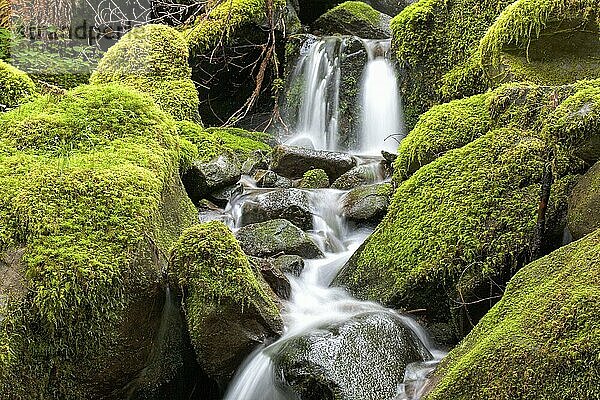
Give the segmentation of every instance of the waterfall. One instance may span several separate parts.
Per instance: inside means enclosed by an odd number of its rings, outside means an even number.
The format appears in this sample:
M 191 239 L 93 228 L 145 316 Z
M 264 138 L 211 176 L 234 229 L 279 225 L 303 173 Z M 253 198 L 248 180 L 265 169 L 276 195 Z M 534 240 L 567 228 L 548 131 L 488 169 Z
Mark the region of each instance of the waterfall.
M 340 69 L 340 60 L 344 45 L 343 39 L 331 37 L 307 44 L 309 47 L 306 53 L 300 59 L 296 71 L 295 83 L 301 87 L 301 101 L 296 134 L 287 144 L 296 145 L 322 150 L 336 150 L 337 146 L 339 103 Z
M 390 50 L 390 41 L 365 41 L 365 46 L 367 50 L 369 59 L 363 74 L 361 96 L 362 113 L 361 118 L 361 136 L 359 142 L 361 154 L 378 154 L 382 149 L 396 154 L 399 142 L 405 135 L 401 98 L 399 94 L 395 69 L 387 56 Z

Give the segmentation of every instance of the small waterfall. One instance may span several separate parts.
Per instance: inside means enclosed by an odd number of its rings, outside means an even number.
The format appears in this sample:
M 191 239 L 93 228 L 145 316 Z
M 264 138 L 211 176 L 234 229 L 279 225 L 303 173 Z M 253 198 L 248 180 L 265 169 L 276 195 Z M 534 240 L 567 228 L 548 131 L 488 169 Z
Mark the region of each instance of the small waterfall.
M 399 142 L 405 135 L 404 120 L 396 73 L 392 63 L 389 59 L 390 41 L 365 41 L 365 47 L 368 53 L 369 59 L 363 75 L 362 82 L 361 102 L 362 106 L 361 127 L 361 137 L 359 141 L 360 152 L 364 154 L 379 154 L 382 149 L 396 154 Z
M 302 88 L 300 112 L 295 136 L 287 144 L 323 150 L 336 150 L 337 146 L 339 103 L 340 71 L 340 60 L 344 45 L 343 39 L 331 37 L 311 43 L 307 43 L 308 49 L 300 59 L 296 72 L 295 84 Z

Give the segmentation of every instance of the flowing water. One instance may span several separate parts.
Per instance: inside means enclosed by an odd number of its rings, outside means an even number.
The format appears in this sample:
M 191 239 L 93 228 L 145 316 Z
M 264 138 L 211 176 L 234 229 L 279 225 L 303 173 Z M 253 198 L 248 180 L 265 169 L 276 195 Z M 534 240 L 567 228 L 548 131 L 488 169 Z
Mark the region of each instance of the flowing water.
M 225 400 L 293 400 L 297 397 L 282 385 L 281 372 L 276 369 L 273 358 L 287 341 L 369 312 L 396 313 L 376 303 L 356 300 L 342 288 L 329 287 L 336 275 L 372 231 L 364 229 L 351 229 L 343 216 L 342 203 L 347 192 L 330 189 L 307 190 L 313 217 L 313 229 L 309 233 L 325 254 L 325 259 L 305 260 L 305 268 L 299 277 L 289 276 L 292 289 L 290 301 L 286 302 L 282 316 L 285 324 L 284 334 L 274 343 L 257 348 L 239 369 L 225 394 Z M 306 43 L 295 74 L 303 80 L 303 90 L 296 134 L 287 144 L 326 150 L 337 150 L 340 85 L 340 64 L 344 51 L 344 40 L 340 38 L 325 38 Z M 396 151 L 398 142 L 404 135 L 403 118 L 395 71 L 387 56 L 389 52 L 389 41 L 363 41 L 369 57 L 363 73 L 361 96 L 361 133 L 355 153 L 377 155 L 381 150 Z M 431 361 L 408 364 L 404 377 L 400 377 L 394 400 L 418 399 L 429 374 L 444 355 L 431 341 L 421 326 L 407 316 L 399 316 L 405 325 L 433 356 Z M 231 201 L 227 209 L 231 226 L 234 230 L 240 227 L 244 203 L 269 190 L 256 188 L 251 179 L 243 178 L 246 191 Z M 373 175 L 373 182 L 381 181 L 383 177 L 379 160 L 362 158 L 361 162 Z
M 394 153 L 396 152 L 400 141 L 405 135 L 401 98 L 399 94 L 396 72 L 389 58 L 390 41 L 364 41 L 368 54 L 368 62 L 363 73 L 361 95 L 361 137 L 359 142 L 361 154 L 377 154 L 382 150 Z

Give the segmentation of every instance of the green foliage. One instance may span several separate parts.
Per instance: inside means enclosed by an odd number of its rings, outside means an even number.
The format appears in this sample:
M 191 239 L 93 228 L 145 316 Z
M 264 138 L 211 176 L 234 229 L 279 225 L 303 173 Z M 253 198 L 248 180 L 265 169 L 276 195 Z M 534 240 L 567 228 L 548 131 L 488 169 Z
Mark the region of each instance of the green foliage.
M 28 75 L 14 67 L 0 60 L 0 111 L 2 111 L 6 108 L 13 108 L 31 99 L 37 92 L 35 84 L 28 76 Z
M 399 184 L 422 166 L 431 162 L 449 150 L 459 148 L 471 142 L 489 131 L 492 123 L 488 107 L 489 93 L 432 107 L 429 111 L 422 115 L 415 127 L 406 138 L 401 141 L 394 167 L 396 184 Z
M 199 16 L 194 24 L 186 29 L 184 33 L 189 43 L 190 49 L 192 53 L 204 53 L 210 50 L 223 40 L 227 43 L 232 37 L 235 31 L 247 25 L 253 24 L 261 26 L 267 19 L 267 2 L 264 0 L 229 0 L 222 1 L 212 9 L 205 15 Z M 278 12 L 286 6 L 285 0 L 272 0 L 273 12 Z
M 328 175 L 324 170 L 320 169 L 313 169 L 304 173 L 304 174 L 300 182 L 299 187 L 304 188 L 311 189 L 328 188 L 330 183 Z
M 442 99 L 447 100 L 483 92 L 487 87 L 482 80 L 482 70 L 477 67 L 476 51 L 480 40 L 499 14 L 512 0 L 495 1 L 491 0 L 459 0 L 452 2 L 444 0 L 422 0 L 408 6 L 392 20 L 393 45 L 397 58 L 407 73 L 403 83 L 408 127 L 412 127 L 416 123 L 418 116 Z
M 459 346 L 452 351 L 437 372 L 434 381 L 438 382 L 427 400 L 482 399 L 568 399 L 594 399 L 600 397 L 600 391 L 597 383 L 600 366 L 598 351 L 600 344 L 600 288 L 598 284 L 600 280 L 600 230 L 579 241 L 571 244 L 525 267 L 511 280 L 502 299 L 481 321 Z
M 61 96 L 45 95 L 0 117 L 0 254 L 23 248 L 23 276 L 27 290 L 11 296 L 7 306 L 1 310 L 0 348 L 9 347 L 14 356 L 0 370 L 0 397 L 20 399 L 31 398 L 89 398 L 85 385 L 77 380 L 94 369 L 91 364 L 107 366 L 116 351 L 117 327 L 123 323 L 124 313 L 133 296 L 155 285 L 158 275 L 156 252 L 166 252 L 183 228 L 190 225 L 196 214 L 179 181 L 178 172 L 181 157 L 175 124 L 171 117 L 156 107 L 148 98 L 121 86 L 82 86 Z
M 343 18 L 344 23 L 352 25 L 357 24 L 369 24 L 377 27 L 381 22 L 381 14 L 369 5 L 361 1 L 347 1 L 340 4 L 328 11 L 321 17 L 326 19 L 331 18 L 336 19 Z
M 198 109 L 199 103 L 198 95 L 191 77 L 191 69 L 188 63 L 188 50 L 186 41 L 180 33 L 174 29 L 164 25 L 147 25 L 133 29 L 108 51 L 99 63 L 98 68 L 93 74 L 90 81 L 97 84 L 117 82 L 128 86 L 150 95 L 162 109 L 171 114 L 178 120 L 199 121 Z

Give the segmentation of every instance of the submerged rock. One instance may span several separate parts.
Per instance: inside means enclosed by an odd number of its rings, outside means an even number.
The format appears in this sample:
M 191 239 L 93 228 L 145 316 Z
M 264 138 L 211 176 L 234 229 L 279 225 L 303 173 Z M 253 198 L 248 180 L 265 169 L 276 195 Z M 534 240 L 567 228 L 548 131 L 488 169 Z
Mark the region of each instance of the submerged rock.
M 284 342 L 273 357 L 276 369 L 282 373 L 278 376 L 282 384 L 289 385 L 300 400 L 326 399 L 337 400 L 377 400 L 394 398 L 399 384 L 403 381 L 406 365 L 415 362 L 429 360 L 433 357 L 416 335 L 397 314 L 387 311 L 371 311 L 357 315 L 346 321 L 323 326 L 311 332 L 291 338 Z
M 278 146 L 273 149 L 271 169 L 276 172 L 291 179 L 297 179 L 302 178 L 305 173 L 313 169 L 323 169 L 331 180 L 335 180 L 355 166 L 356 166 L 356 159 L 348 154 L 335 152 L 316 150 L 290 146 Z
M 288 300 L 291 294 L 291 285 L 289 281 L 274 259 L 269 259 L 253 257 L 249 257 L 250 264 L 264 279 L 277 296 L 281 299 Z
M 278 189 L 257 196 L 243 203 L 241 213 L 242 217 L 240 222 L 244 225 L 267 221 L 278 218 L 286 219 L 295 225 L 305 230 L 310 230 L 313 225 L 313 219 L 310 207 L 309 198 L 306 192 L 296 189 Z
M 343 199 L 343 213 L 346 218 L 356 221 L 375 222 L 379 222 L 386 214 L 393 192 L 391 184 L 386 183 L 360 187 L 349 192 Z
M 236 232 L 236 236 L 240 243 L 242 248 L 246 254 L 257 257 L 269 257 L 283 253 L 289 255 L 296 255 L 306 258 L 319 258 L 323 256 L 322 252 L 312 239 L 307 234 L 287 220 L 283 219 L 277 219 L 264 222 L 258 223 L 245 226 Z
M 279 313 L 276 297 L 260 274 L 254 272 L 235 238 L 224 224 L 215 221 L 191 227 L 184 232 L 174 247 L 169 268 L 170 279 L 182 290 L 184 296 L 183 301 L 188 328 L 198 361 L 207 374 L 221 384 L 226 384 L 242 362 L 258 344 L 281 333 L 283 326 Z
M 569 200 L 568 221 L 568 228 L 574 239 L 578 240 L 600 228 L 600 163 L 596 163 L 582 178 L 574 188 Z
M 348 190 L 356 188 L 360 186 L 373 184 L 383 180 L 385 177 L 385 167 L 381 162 L 376 164 L 364 164 L 353 168 L 341 176 L 331 185 L 333 189 Z
M 364 2 L 358 1 L 347 1 L 330 10 L 321 16 L 313 25 L 314 29 L 322 36 L 331 35 L 345 35 L 354 36 L 367 39 L 382 39 L 391 37 L 391 31 L 389 26 L 391 17 L 376 10 Z

